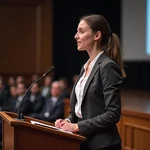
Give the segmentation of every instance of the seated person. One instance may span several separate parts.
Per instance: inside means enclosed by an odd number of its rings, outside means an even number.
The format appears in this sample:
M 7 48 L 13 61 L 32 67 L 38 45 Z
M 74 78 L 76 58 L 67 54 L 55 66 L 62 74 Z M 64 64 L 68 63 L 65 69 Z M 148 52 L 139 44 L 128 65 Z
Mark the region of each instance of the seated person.
M 24 77 L 22 76 L 17 76 L 16 79 L 16 84 L 21 83 L 25 82 L 24 81 Z
M 62 92 L 62 90 L 61 85 L 59 81 L 55 81 L 51 83 L 53 84 L 52 85 L 50 91 L 50 95 L 51 95 L 50 97 L 46 99 L 45 105 L 43 109 L 40 113 L 33 114 L 32 117 L 46 121 L 52 122 L 54 123 L 56 119 L 57 119 L 64 116 L 64 102 L 61 96 Z
M 31 77 L 31 82 L 35 82 L 39 77 L 39 75 L 37 74 L 33 74 Z
M 8 89 L 4 83 L 3 79 L 0 79 L 0 111 L 6 111 L 7 109 L 7 105 L 9 101 L 10 93 Z
M 48 97 L 50 93 L 49 93 L 51 86 L 52 80 L 51 76 L 46 76 L 44 80 L 44 84 L 41 90 L 41 93 L 43 97 L 47 98 Z
M 59 79 L 59 81 L 61 85 L 63 90 L 62 95 L 63 98 L 70 98 L 70 92 L 67 78 L 63 77 Z
M 41 95 L 40 90 L 40 85 L 37 83 L 35 83 L 31 89 L 30 92 L 30 96 L 29 94 L 28 98 L 31 104 L 32 109 L 31 107 L 31 111 L 29 115 L 29 116 L 33 114 L 34 113 L 39 113 L 43 107 L 45 103 L 45 98 Z
M 10 93 L 11 95 L 9 99 L 8 107 L 8 111 L 9 111 L 13 112 L 14 110 L 17 99 L 17 90 L 16 85 L 11 85 L 10 88 Z
M 16 90 L 17 94 L 16 103 L 15 101 L 14 106 L 11 111 L 17 113 L 19 108 L 20 108 L 22 101 L 24 97 L 24 95 L 27 89 L 26 90 L 26 86 L 25 83 L 18 83 L 17 85 L 17 89 Z M 21 113 L 25 114 L 23 115 L 28 115 L 31 111 L 31 104 L 29 100 L 28 101 L 27 96 L 24 100 L 24 101 L 21 108 Z
M 15 78 L 11 76 L 11 77 L 8 78 L 8 86 L 10 87 L 16 84 Z

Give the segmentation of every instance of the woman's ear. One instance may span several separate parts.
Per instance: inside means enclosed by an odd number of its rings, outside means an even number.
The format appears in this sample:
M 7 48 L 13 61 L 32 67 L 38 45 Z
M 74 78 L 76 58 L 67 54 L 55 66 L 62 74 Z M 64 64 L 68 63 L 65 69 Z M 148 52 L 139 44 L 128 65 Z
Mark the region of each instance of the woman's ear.
M 97 31 L 95 35 L 94 40 L 99 40 L 101 37 L 102 36 L 100 31 Z

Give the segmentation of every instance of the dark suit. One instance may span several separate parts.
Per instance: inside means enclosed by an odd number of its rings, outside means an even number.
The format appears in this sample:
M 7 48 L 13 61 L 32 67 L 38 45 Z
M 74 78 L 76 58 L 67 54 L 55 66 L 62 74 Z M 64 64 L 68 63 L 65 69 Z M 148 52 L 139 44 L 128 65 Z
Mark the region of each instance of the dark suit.
M 40 113 L 34 114 L 31 116 L 45 121 L 54 122 L 57 120 L 55 119 L 62 118 L 64 115 L 64 102 L 62 98 L 58 98 L 57 102 L 54 104 L 51 99 L 52 98 L 47 98 L 49 99 L 46 99 L 45 105 L 43 109 Z M 50 115 L 45 115 L 46 113 Z
M 22 113 L 25 115 L 29 115 L 32 109 L 32 105 L 28 97 L 25 98 L 23 102 L 23 104 L 21 99 L 21 101 L 19 101 L 19 96 L 13 99 L 10 100 L 12 100 L 11 107 L 9 111 L 17 113 L 19 108 L 21 107 L 21 114 Z M 21 106 L 21 102 L 22 104 L 22 106 Z M 22 97 L 23 99 L 23 94 Z
M 8 89 L 8 88 L 5 87 L 1 92 L 0 90 L 0 110 L 3 111 L 7 111 L 8 110 L 7 106 L 9 102 L 10 93 Z
M 107 147 L 121 143 L 121 141 L 117 128 L 116 124 L 119 120 L 120 119 L 121 107 L 121 91 L 122 79 L 122 75 L 119 68 L 117 64 L 110 59 L 105 53 L 102 53 L 96 62 L 86 83 L 83 94 L 83 99 L 81 107 L 82 115 L 83 119 L 79 119 L 75 114 L 75 106 L 76 102 L 75 87 L 77 83 L 75 83 L 75 85 L 73 88 L 70 99 L 71 99 L 71 114 L 68 118 L 70 119 L 72 123 L 78 123 L 79 130 L 79 134 L 83 135 L 87 137 L 87 141 L 86 143 L 88 148 L 93 149 L 99 149 Z M 84 69 L 82 69 L 79 78 L 83 75 Z
M 30 115 L 34 113 L 38 113 L 43 109 L 45 102 L 45 98 L 40 94 L 42 93 L 37 93 L 34 95 L 34 99 L 32 101 L 32 96 L 30 93 L 29 99 L 31 103 L 32 107 L 32 109 L 30 113 Z
M 18 97 L 12 97 L 12 95 L 9 99 L 8 111 L 13 112 L 17 112 L 17 110 L 15 109 L 17 98 Z

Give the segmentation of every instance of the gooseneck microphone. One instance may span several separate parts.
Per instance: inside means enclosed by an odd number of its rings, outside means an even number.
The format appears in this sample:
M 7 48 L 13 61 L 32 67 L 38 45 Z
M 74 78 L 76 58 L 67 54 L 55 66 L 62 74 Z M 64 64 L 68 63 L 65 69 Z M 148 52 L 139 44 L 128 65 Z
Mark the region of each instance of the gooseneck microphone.
M 22 112 L 21 114 L 21 108 L 23 104 L 23 102 L 26 97 L 28 93 L 35 83 L 39 82 L 42 78 L 46 77 L 51 71 L 55 69 L 55 68 L 53 65 L 50 69 L 39 78 L 33 82 L 27 90 L 25 94 L 24 95 L 19 108 L 18 111 L 17 115 L 18 113 L 18 118 L 15 119 L 20 120 L 24 120 L 24 116 Z

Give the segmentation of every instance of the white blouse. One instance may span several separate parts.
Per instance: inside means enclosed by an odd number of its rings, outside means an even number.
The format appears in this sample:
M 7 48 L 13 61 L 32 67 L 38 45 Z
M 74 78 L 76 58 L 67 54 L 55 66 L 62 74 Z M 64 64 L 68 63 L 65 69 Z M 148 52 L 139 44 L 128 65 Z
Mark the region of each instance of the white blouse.
M 76 85 L 75 90 L 76 97 L 77 101 L 75 107 L 75 113 L 77 117 L 82 118 L 81 105 L 82 105 L 83 95 L 84 88 L 89 76 L 90 76 L 90 74 L 96 62 L 99 57 L 103 52 L 104 51 L 100 52 L 90 64 L 89 63 L 89 59 L 87 62 L 86 62 L 84 66 L 84 70 L 85 70 L 86 70 L 88 65 L 89 64 L 89 73 L 85 76 L 86 72 L 87 71 L 83 71 L 85 72 L 83 74 Z

